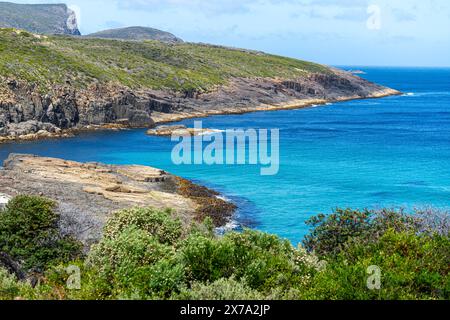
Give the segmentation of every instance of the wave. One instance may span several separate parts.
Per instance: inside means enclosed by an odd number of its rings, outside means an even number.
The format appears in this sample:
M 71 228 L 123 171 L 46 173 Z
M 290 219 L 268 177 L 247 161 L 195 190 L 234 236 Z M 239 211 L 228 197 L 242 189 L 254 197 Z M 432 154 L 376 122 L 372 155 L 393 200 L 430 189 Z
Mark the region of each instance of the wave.
M 227 202 L 232 202 L 231 199 L 230 199 L 225 196 L 221 195 L 217 195 L 216 198 Z
M 216 228 L 216 233 L 221 234 L 223 234 L 231 231 L 238 230 L 240 227 L 240 225 L 237 220 L 231 219 L 225 224 L 226 225 Z M 233 201 L 229 198 L 223 195 L 216 195 L 216 198 L 227 202 L 229 203 Z
M 402 95 L 404 97 L 414 97 L 431 96 L 446 96 L 450 95 L 450 91 L 431 91 L 429 92 L 409 92 Z
M 0 193 L 0 205 L 4 205 L 8 203 L 11 199 L 11 197 L 7 195 L 3 194 Z
M 213 135 L 219 133 L 224 133 L 225 131 L 226 130 L 211 129 L 206 131 L 205 131 L 198 134 L 198 136 L 202 136 Z
M 216 228 L 216 233 L 219 234 L 224 234 L 228 232 L 237 230 L 240 228 L 240 224 L 235 220 L 231 220 L 223 226 L 221 227 Z

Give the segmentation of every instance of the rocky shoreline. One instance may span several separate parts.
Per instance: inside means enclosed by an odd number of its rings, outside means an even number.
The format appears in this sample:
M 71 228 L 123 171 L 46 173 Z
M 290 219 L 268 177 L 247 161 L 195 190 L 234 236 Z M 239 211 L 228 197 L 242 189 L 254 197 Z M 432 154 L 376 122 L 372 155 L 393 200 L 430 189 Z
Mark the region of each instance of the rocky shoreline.
M 302 108 L 314 105 L 358 99 L 377 98 L 401 94 L 397 91 L 375 84 L 338 69 L 331 69 L 333 74 L 312 74 L 303 78 L 290 80 L 259 78 L 248 79 L 234 78 L 227 84 L 207 93 L 189 92 L 184 93 L 152 90 L 133 91 L 125 87 L 112 84 L 95 84 L 84 90 L 76 90 L 69 84 L 55 87 L 47 94 L 40 93 L 32 85 L 11 79 L 0 79 L 0 143 L 17 141 L 69 137 L 83 131 L 104 130 L 120 130 L 130 128 L 154 128 L 160 124 L 191 118 L 228 114 L 240 114 L 259 111 L 270 111 Z M 5 198 L 21 194 L 41 195 L 57 201 L 62 218 L 61 232 L 73 235 L 87 246 L 98 240 L 107 218 L 113 211 L 133 206 L 153 206 L 159 208 L 173 208 L 186 224 L 193 219 L 201 220 L 209 216 L 217 226 L 224 226 L 231 218 L 235 210 L 235 206 L 219 198 L 216 192 L 160 170 L 142 166 L 115 166 L 96 163 L 80 163 L 58 159 L 13 154 L 5 161 L 4 168 L 0 169 L 0 192 Z M 188 134 L 199 134 L 188 128 L 175 129 L 169 126 L 167 130 L 150 130 L 148 134 L 168 135 L 175 130 L 180 130 Z
M 208 135 L 223 132 L 220 130 L 215 129 L 199 128 L 189 128 L 183 125 L 163 125 L 153 129 L 151 129 L 146 132 L 147 135 L 160 136 L 170 136 L 174 135 L 181 136 L 197 136 Z
M 237 207 L 219 198 L 218 193 L 205 187 L 197 185 L 185 179 L 174 176 L 162 170 L 150 167 L 133 165 L 125 166 L 108 165 L 97 163 L 81 163 L 59 159 L 17 154 L 11 154 L 0 171 L 0 202 L 4 205 L 8 199 L 17 195 L 24 194 L 43 196 L 55 200 L 62 220 L 60 227 L 62 233 L 74 236 L 88 247 L 101 237 L 103 227 L 111 213 L 118 210 L 135 206 L 173 209 L 186 226 L 193 220 L 202 220 L 207 217 L 211 218 L 216 226 L 224 226 L 230 219 Z
M 401 94 L 398 91 L 375 84 L 341 70 L 331 68 L 332 74 L 313 74 L 302 78 L 290 80 L 258 78 L 252 79 L 234 78 L 227 84 L 205 93 L 193 92 L 175 92 L 152 90 L 131 90 L 123 86 L 111 84 L 95 84 L 83 90 L 76 90 L 69 84 L 55 87 L 48 93 L 44 95 L 36 90 L 33 86 L 13 79 L 0 79 L 0 142 L 43 139 L 48 138 L 69 137 L 81 131 L 105 129 L 144 128 L 153 128 L 157 125 L 192 118 L 218 115 L 303 108 L 308 106 L 359 99 L 378 98 Z
M 334 99 L 326 100 L 328 99 L 294 99 L 288 102 L 273 105 L 267 104 L 263 104 L 254 106 L 240 107 L 233 107 L 218 111 L 214 110 L 208 110 L 188 113 L 184 112 L 170 113 L 172 114 L 154 112 L 151 117 L 156 125 L 162 125 L 180 121 L 187 119 L 198 118 L 203 118 L 216 115 L 228 115 L 243 114 L 255 112 L 274 111 L 300 109 L 318 105 L 324 105 L 330 103 L 336 103 L 355 100 L 370 99 L 375 99 L 397 95 L 401 95 L 402 93 L 394 89 L 386 88 L 366 97 L 353 96 L 341 97 Z
M 373 94 L 373 96 L 362 98 L 357 96 L 341 97 L 333 100 L 313 99 L 296 99 L 286 103 L 275 105 L 261 105 L 236 108 L 232 107 L 219 111 L 211 110 L 188 112 L 177 112 L 171 113 L 153 112 L 151 117 L 152 121 L 151 129 L 147 131 L 147 135 L 164 136 L 170 136 L 175 128 L 170 128 L 167 132 L 161 131 L 159 125 L 163 126 L 170 123 L 195 118 L 203 118 L 218 115 L 230 115 L 243 114 L 255 112 L 289 110 L 305 108 L 317 105 L 324 105 L 328 103 L 336 103 L 354 100 L 369 99 L 375 99 L 403 94 L 396 90 L 387 88 Z M 4 136 L 0 136 L 0 144 L 10 142 L 31 141 L 47 139 L 71 138 L 82 132 L 92 132 L 104 130 L 124 130 L 134 128 L 148 128 L 149 126 L 132 126 L 121 124 L 110 123 L 99 125 L 89 125 L 82 127 L 52 131 L 40 130 L 34 133 L 29 133 L 21 135 Z M 187 127 L 185 133 L 193 134 Z M 215 130 L 208 131 L 208 129 L 204 129 L 206 133 L 215 132 Z

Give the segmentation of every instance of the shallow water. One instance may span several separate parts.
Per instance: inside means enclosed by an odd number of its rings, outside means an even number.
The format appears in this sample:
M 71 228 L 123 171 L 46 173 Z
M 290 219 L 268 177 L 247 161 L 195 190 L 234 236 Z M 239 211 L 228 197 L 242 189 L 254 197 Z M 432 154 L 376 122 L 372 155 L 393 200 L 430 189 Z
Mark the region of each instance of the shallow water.
M 220 129 L 233 128 L 280 128 L 280 170 L 277 176 L 259 176 L 260 166 L 240 166 L 174 165 L 171 160 L 171 149 L 176 144 L 163 137 L 150 137 L 145 135 L 145 130 L 130 130 L 118 132 L 102 132 L 82 134 L 74 138 L 0 145 L 0 160 L 5 159 L 10 152 L 35 154 L 81 161 L 95 161 L 117 164 L 143 164 L 158 167 L 215 188 L 237 203 L 239 210 L 236 217 L 238 224 L 277 234 L 296 243 L 309 231 L 304 221 L 312 215 L 322 212 L 327 213 L 336 207 L 371 208 L 388 206 L 421 207 L 430 205 L 446 209 L 450 207 L 450 69 L 390 68 L 369 68 L 357 67 L 367 73 L 363 77 L 405 92 L 404 96 L 347 102 L 305 109 L 254 113 L 243 115 L 214 116 L 203 120 L 203 127 Z M 195 119 L 180 122 L 191 125 Z

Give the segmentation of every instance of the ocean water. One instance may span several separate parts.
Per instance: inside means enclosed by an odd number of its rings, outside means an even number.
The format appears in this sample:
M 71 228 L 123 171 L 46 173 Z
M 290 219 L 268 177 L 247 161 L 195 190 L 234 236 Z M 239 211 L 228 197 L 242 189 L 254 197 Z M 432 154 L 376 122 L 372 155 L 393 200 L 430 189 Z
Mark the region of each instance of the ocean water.
M 175 143 L 166 138 L 145 136 L 145 130 L 129 130 L 117 132 L 102 132 L 82 134 L 74 138 L 0 145 L 0 160 L 4 160 L 10 152 L 35 154 L 81 161 L 96 161 L 114 164 L 141 164 L 154 166 L 214 188 L 236 203 L 239 208 L 235 218 L 237 226 L 243 226 L 277 234 L 298 244 L 308 231 L 305 221 L 314 214 L 329 213 L 336 207 L 368 208 L 391 207 L 403 207 L 408 208 L 432 206 L 443 209 L 450 209 L 450 69 L 410 68 L 372 68 L 358 67 L 367 73 L 361 76 L 402 91 L 406 95 L 379 99 L 353 101 L 303 109 L 210 117 L 203 119 L 203 127 L 220 129 L 233 128 L 280 128 L 280 172 L 274 176 L 260 176 L 260 166 L 240 166 L 174 165 L 171 160 L 171 152 Z M 195 119 L 180 122 L 191 126 Z

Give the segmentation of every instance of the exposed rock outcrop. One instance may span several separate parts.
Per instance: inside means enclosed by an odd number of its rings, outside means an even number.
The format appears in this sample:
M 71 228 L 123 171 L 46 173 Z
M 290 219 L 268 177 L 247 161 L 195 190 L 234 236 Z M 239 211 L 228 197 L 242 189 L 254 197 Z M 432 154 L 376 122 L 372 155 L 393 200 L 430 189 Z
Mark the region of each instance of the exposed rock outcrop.
M 105 85 L 95 84 L 86 89 L 76 90 L 69 84 L 52 88 L 52 92 L 42 95 L 31 85 L 12 79 L 0 80 L 7 83 L 6 92 L 0 92 L 0 140 L 13 137 L 19 137 L 40 132 L 42 136 L 60 134 L 60 130 L 70 130 L 82 129 L 90 126 L 117 125 L 125 127 L 154 127 L 155 123 L 169 122 L 186 118 L 219 114 L 242 113 L 254 111 L 296 108 L 316 104 L 354 99 L 372 98 L 398 94 L 398 91 L 377 85 L 343 71 L 332 68 L 333 74 L 311 74 L 302 78 L 289 80 L 260 78 L 234 78 L 226 85 L 220 86 L 216 90 L 204 93 L 194 92 L 181 92 L 154 90 L 131 90 L 125 87 L 111 84 Z
M 147 135 L 162 136 L 169 136 L 173 135 L 182 136 L 198 136 L 217 133 L 222 132 L 221 130 L 201 128 L 195 129 L 197 128 L 188 128 L 183 125 L 169 125 L 165 126 L 160 126 L 154 129 L 147 130 Z
M 18 280 L 23 280 L 26 278 L 26 274 L 22 269 L 20 264 L 9 256 L 9 255 L 5 253 L 0 251 L 0 267 L 4 269 L 10 273 L 15 275 Z
M 202 219 L 206 216 L 211 216 L 218 226 L 226 223 L 233 213 L 235 206 L 217 198 L 217 193 L 206 188 L 198 186 L 184 179 L 172 175 L 161 170 L 149 167 L 132 165 L 126 166 L 118 166 L 95 163 L 81 163 L 50 158 L 45 158 L 28 155 L 11 154 L 4 164 L 4 169 L 0 170 L 0 192 L 10 197 L 21 194 L 28 194 L 44 196 L 54 200 L 58 203 L 58 210 L 61 215 L 61 230 L 63 234 L 73 235 L 87 246 L 100 238 L 104 224 L 111 213 L 117 210 L 134 206 L 150 206 L 158 208 L 173 208 L 186 224 L 195 219 Z

